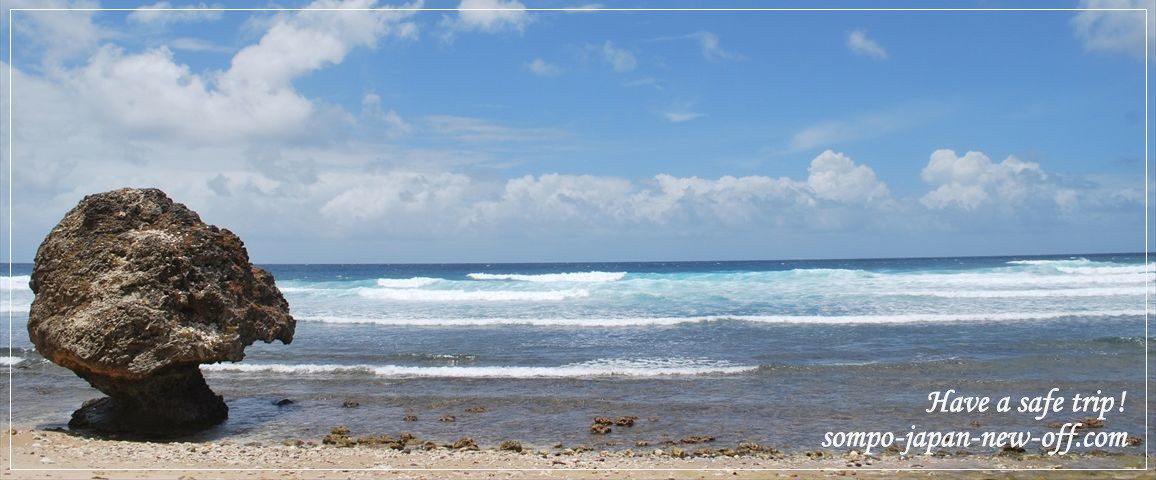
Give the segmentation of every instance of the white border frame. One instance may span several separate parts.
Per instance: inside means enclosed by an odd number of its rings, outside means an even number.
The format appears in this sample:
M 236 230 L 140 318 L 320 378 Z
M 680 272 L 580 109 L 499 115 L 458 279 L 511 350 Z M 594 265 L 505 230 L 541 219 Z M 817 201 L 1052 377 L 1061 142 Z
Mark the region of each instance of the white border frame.
M 8 62 L 9 68 L 8 161 L 8 277 L 12 277 L 13 201 L 13 68 L 13 11 L 219 11 L 412 11 L 523 11 L 598 12 L 637 11 L 915 11 L 1143 11 L 1145 15 L 1144 98 L 1145 125 L 1144 144 L 1144 251 L 1145 265 L 1149 265 L 1149 110 L 1148 73 L 1151 68 L 1148 33 L 1150 19 L 1148 9 L 1128 8 L 675 8 L 663 9 L 641 8 L 534 8 L 518 9 L 486 8 L 368 8 L 350 9 L 328 8 L 175 8 L 167 9 L 145 8 L 9 8 Z M 716 471 L 732 472 L 741 471 L 958 471 L 1054 471 L 1050 468 L 853 468 L 772 468 L 760 469 L 738 468 L 624 468 L 620 469 L 574 468 L 317 468 L 20 468 L 14 467 L 12 432 L 14 425 L 13 407 L 13 368 L 9 366 L 8 431 L 2 433 L 9 437 L 7 471 L 277 471 L 424 471 L 428 472 L 457 471 L 538 471 L 542 472 L 587 471 L 693 471 L 697 472 Z M 1149 323 L 1149 287 L 1145 284 L 1145 328 L 1144 351 L 1145 369 L 1144 468 L 1065 468 L 1064 471 L 1146 471 L 1149 467 L 1149 363 L 1148 359 Z M 12 351 L 12 310 L 8 309 L 9 351 Z M 13 293 L 9 289 L 8 302 L 11 306 Z

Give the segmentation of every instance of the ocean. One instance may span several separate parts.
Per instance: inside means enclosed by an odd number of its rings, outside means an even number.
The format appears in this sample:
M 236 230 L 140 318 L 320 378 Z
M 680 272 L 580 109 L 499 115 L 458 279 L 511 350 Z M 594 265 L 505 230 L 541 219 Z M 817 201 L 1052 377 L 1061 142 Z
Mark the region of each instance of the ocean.
M 634 448 L 638 441 L 656 445 L 690 436 L 714 436 L 716 446 L 751 441 L 790 451 L 817 450 L 828 431 L 1010 431 L 1049 432 L 1049 421 L 1072 421 L 1087 415 L 1061 411 L 1040 421 L 1019 412 L 927 413 L 929 392 L 953 389 L 961 395 L 1022 398 L 1049 393 L 1114 396 L 1120 404 L 1106 415 L 1104 430 L 1143 435 L 1145 406 L 1145 297 L 1155 295 L 1156 266 L 1140 254 L 900 259 L 611 263 L 338 265 L 268 265 L 298 322 L 291 345 L 257 343 L 247 349 L 244 362 L 201 366 L 211 387 L 231 405 L 229 421 L 192 439 L 274 442 L 290 438 L 318 441 L 335 425 L 346 425 L 357 435 L 411 433 L 445 443 L 467 434 L 485 446 L 511 438 L 539 447 L 559 444 L 611 449 Z M 102 395 L 77 377 L 37 356 L 26 335 L 30 264 L 15 264 L 11 276 L 0 277 L 5 316 L 11 315 L 11 348 L 2 359 L 12 372 L 12 413 L 17 425 L 42 428 L 63 425 L 84 400 Z M 591 435 L 591 419 L 596 416 L 639 416 L 633 427 L 614 427 L 609 435 Z

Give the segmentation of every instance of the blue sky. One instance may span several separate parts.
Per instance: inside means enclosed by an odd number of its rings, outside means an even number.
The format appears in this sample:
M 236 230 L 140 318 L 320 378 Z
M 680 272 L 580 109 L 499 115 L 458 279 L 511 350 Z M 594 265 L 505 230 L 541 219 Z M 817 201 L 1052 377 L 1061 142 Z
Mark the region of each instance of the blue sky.
M 478 0 L 390 4 L 368 0 L 266 3 L 102 2 L 12 2 L 8 8 L 335 7 L 386 8 L 374 11 L 16 11 L 1 33 L 13 35 L 11 64 L 3 61 L 4 111 L 13 108 L 13 125 L 3 125 L 5 161 L 13 160 L 13 260 L 29 261 L 43 236 L 83 195 L 125 186 L 158 186 L 212 223 L 237 231 L 258 262 L 450 262 L 825 258 L 1142 251 L 1144 247 L 1144 89 L 1153 29 L 1145 31 L 1143 11 L 963 11 L 573 12 L 527 11 L 522 8 L 599 8 L 599 4 Z M 1049 5 L 1062 8 L 1144 8 L 1144 1 L 1085 1 Z M 941 7 L 988 8 L 986 3 L 952 2 Z M 449 8 L 445 11 L 398 11 L 398 7 Z M 6 157 L 11 127 L 13 158 Z M 7 97 L 9 72 L 14 100 Z

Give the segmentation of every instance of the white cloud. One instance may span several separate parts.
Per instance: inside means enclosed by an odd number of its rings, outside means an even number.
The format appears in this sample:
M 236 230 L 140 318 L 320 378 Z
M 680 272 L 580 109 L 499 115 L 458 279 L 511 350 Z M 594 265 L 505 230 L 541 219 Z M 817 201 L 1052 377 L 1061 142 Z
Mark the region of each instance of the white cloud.
M 534 234 L 599 246 L 590 255 L 612 255 L 631 231 L 653 239 L 737 237 L 747 231 L 752 245 L 820 238 L 795 232 L 836 231 L 853 236 L 855 229 L 910 223 L 930 229 L 929 216 L 946 223 L 985 216 L 945 210 L 1043 202 L 1081 219 L 1091 209 L 1104 216 L 1132 214 L 1145 197 L 1138 182 L 1059 181 L 1036 164 L 1013 159 L 997 163 L 967 155 L 931 161 L 923 174 L 933 190 L 922 198 L 894 198 L 872 168 L 831 150 L 811 158 L 805 178 L 754 175 L 705 178 L 659 174 L 645 179 L 546 173 L 507 179 L 496 163 L 518 161 L 489 151 L 504 148 L 521 153 L 576 136 L 564 130 L 460 116 L 424 116 L 391 109 L 379 94 L 363 94 L 360 111 L 344 112 L 301 94 L 292 84 L 304 76 L 343 61 L 354 48 L 370 48 L 387 38 L 413 38 L 417 28 L 407 13 L 313 12 L 271 15 L 258 41 L 239 52 L 224 71 L 199 72 L 177 61 L 170 48 L 199 48 L 195 41 L 137 52 L 98 44 L 111 38 L 84 15 L 24 19 L 20 30 L 49 42 L 48 33 L 57 32 L 77 46 L 42 44 L 43 56 L 55 47 L 57 58 L 84 55 L 85 62 L 29 74 L 0 63 L 0 79 L 12 74 L 17 103 L 0 103 L 0 111 L 14 105 L 14 125 L 0 122 L 0 146 L 11 129 L 18 154 L 14 162 L 15 258 L 29 260 L 43 234 L 85 194 L 126 186 L 157 186 L 201 213 L 207 221 L 236 230 L 261 260 L 300 261 L 395 259 L 373 254 L 397 245 L 443 242 L 446 247 L 404 254 L 403 259 L 476 260 L 495 253 L 517 261 L 527 247 L 544 244 Z M 799 132 L 796 146 L 818 147 L 852 138 L 863 138 L 896 128 L 909 113 L 896 111 L 821 124 Z M 339 129 L 375 125 L 332 143 L 309 143 L 315 128 L 334 118 Z M 459 255 L 463 233 L 500 246 Z M 700 114 L 690 104 L 668 109 L 670 121 Z M 638 67 L 633 54 L 608 42 L 590 49 L 598 62 L 606 46 L 629 55 L 631 69 Z M 657 86 L 657 80 L 643 79 L 634 84 Z M 752 248 L 734 255 L 772 251 Z M 696 251 L 693 246 L 672 255 Z M 373 5 L 365 0 L 347 5 Z
M 664 88 L 661 82 L 654 78 L 647 77 L 628 81 L 622 83 L 622 86 L 627 87 L 651 87 L 657 90 L 663 90 Z
M 175 50 L 198 51 L 204 51 L 222 53 L 228 53 L 233 51 L 233 49 L 227 48 L 202 39 L 184 37 L 177 38 L 167 42 L 167 46 Z
M 1072 21 L 1076 36 L 1082 41 L 1085 49 L 1091 51 L 1129 54 L 1143 59 L 1145 53 L 1145 44 L 1156 50 L 1156 20 L 1148 18 L 1148 29 L 1145 33 L 1145 11 L 1121 11 L 1085 10 L 1076 14 Z M 1154 13 L 1151 0 L 1081 0 L 1079 8 L 1092 9 L 1148 9 L 1149 17 Z
M 528 175 L 506 181 L 497 200 L 480 201 L 466 220 L 466 224 L 477 227 L 492 227 L 513 221 L 529 224 L 532 228 L 571 223 L 608 226 L 616 223 L 629 214 L 626 203 L 632 188 L 630 182 L 622 179 L 581 175 L 544 174 L 537 177 Z
M 631 197 L 633 210 L 645 220 L 659 225 L 700 223 L 706 226 L 722 224 L 735 226 L 752 222 L 767 221 L 780 224 L 789 221 L 794 209 L 800 207 L 808 208 L 814 203 L 802 183 L 786 178 L 774 178 L 756 175 L 743 177 L 723 176 L 716 180 L 660 174 L 653 178 L 658 187 L 644 190 Z
M 714 60 L 740 60 L 744 58 L 742 55 L 726 50 L 721 47 L 719 39 L 717 35 L 711 32 L 705 31 L 700 31 L 690 36 L 698 40 L 702 53 L 707 59 Z
M 875 138 L 915 125 L 930 115 L 933 108 L 922 106 L 904 106 L 888 110 L 863 114 L 841 119 L 826 121 L 808 126 L 794 133 L 789 140 L 787 152 L 797 152 L 857 140 Z
M 882 46 L 872 39 L 868 37 L 864 30 L 858 29 L 848 33 L 847 45 L 850 50 L 856 54 L 873 58 L 879 60 L 883 60 L 888 58 L 888 53 Z
M 667 121 L 674 123 L 679 123 L 688 121 L 703 117 L 706 115 L 698 112 L 679 110 L 668 110 L 661 113 Z
M 386 9 L 371 12 L 302 11 L 279 18 L 256 44 L 243 48 L 233 56 L 229 70 L 212 74 L 199 74 L 176 62 L 170 49 L 163 47 L 132 55 L 115 46 L 102 46 L 77 75 L 74 86 L 112 124 L 136 133 L 161 134 L 188 141 L 221 141 L 253 137 L 266 138 L 298 134 L 322 111 L 292 88 L 292 80 L 306 73 L 339 63 L 352 48 L 373 47 L 381 36 L 407 34 L 404 21 L 414 13 Z M 309 6 L 317 8 L 366 8 L 374 6 L 375 0 L 353 0 L 345 2 L 318 0 Z
M 219 20 L 224 12 L 220 10 L 208 10 L 212 8 L 223 8 L 218 3 L 211 6 L 204 3 L 183 5 L 175 8 L 169 1 L 161 1 L 152 5 L 140 7 L 130 13 L 126 20 L 132 23 L 152 25 L 163 27 L 172 24 Z M 170 10 L 176 8 L 181 10 Z
M 564 11 L 567 13 L 594 13 L 606 7 L 600 3 L 590 3 L 572 7 L 567 7 Z
M 462 0 L 458 7 L 458 18 L 449 24 L 452 28 L 465 31 L 475 31 L 491 33 L 507 30 L 522 31 L 530 23 L 532 19 L 522 3 L 517 0 Z
M 703 56 L 709 60 L 714 61 L 728 60 L 733 61 L 744 60 L 744 56 L 735 52 L 722 48 L 719 37 L 715 33 L 708 31 L 700 31 L 686 35 L 666 36 L 651 39 L 650 41 L 662 42 L 673 41 L 694 40 L 698 45 Z
M 428 127 L 434 132 L 461 142 L 476 143 L 519 142 L 535 142 L 556 140 L 566 136 L 566 132 L 552 128 L 533 127 L 527 128 L 511 127 L 480 118 L 443 115 L 431 115 L 424 118 Z
M 328 197 L 318 210 L 322 217 L 335 221 L 341 227 L 355 227 L 363 222 L 388 219 L 385 231 L 403 232 L 414 226 L 425 226 L 429 228 L 451 228 L 456 226 L 465 197 L 471 186 L 471 179 L 465 175 L 450 173 L 432 173 L 400 171 L 368 174 L 323 174 L 319 180 L 320 185 L 318 193 L 324 192 L 322 199 Z
M 42 64 L 49 68 L 57 68 L 60 63 L 87 54 L 96 48 L 100 40 L 111 34 L 93 23 L 92 18 L 96 12 L 91 10 L 60 10 L 58 11 L 22 11 L 12 12 L 12 31 L 21 35 L 25 41 L 42 49 Z M 96 9 L 100 7 L 98 2 L 90 0 L 12 0 L 5 3 L 8 8 L 54 8 L 63 9 L 86 8 Z M 5 23 L 9 15 L 4 15 Z
M 881 205 L 889 196 L 887 187 L 877 180 L 869 167 L 854 164 L 847 156 L 828 151 L 812 160 L 810 177 L 804 181 L 755 175 L 742 177 L 724 176 L 714 180 L 658 174 L 647 182 L 635 183 L 622 178 L 551 174 L 527 176 L 507 181 L 498 199 L 479 203 L 468 223 L 472 225 L 500 225 L 511 221 L 538 226 L 575 223 L 590 228 L 644 228 L 648 225 L 676 225 L 686 228 L 709 228 L 720 224 L 735 227 L 757 222 L 779 224 L 808 223 L 800 212 L 836 208 L 866 208 L 870 205 Z
M 381 106 L 381 97 L 372 93 L 368 93 L 362 97 L 362 116 L 370 120 L 378 122 L 385 127 L 386 137 L 393 138 L 410 135 L 414 132 L 414 127 L 410 124 L 402 119 L 402 117 L 393 110 L 384 111 Z
M 105 119 L 136 134 L 157 134 L 197 141 L 231 139 L 292 133 L 302 127 L 313 111 L 312 103 L 286 87 L 243 88 L 227 84 L 217 89 L 212 86 L 212 80 L 192 73 L 187 66 L 174 62 L 172 52 L 164 47 L 137 54 L 127 54 L 119 47 L 105 46 L 100 49 L 79 74 L 74 87 L 88 98 Z
M 534 74 L 541 77 L 556 76 L 562 73 L 561 67 L 536 57 L 534 60 L 526 64 L 526 67 Z
M 628 50 L 615 46 L 612 41 L 607 40 L 601 48 L 601 52 L 604 59 L 611 67 L 615 72 L 627 72 L 633 70 L 637 67 L 637 60 L 633 53 Z
M 386 127 L 427 131 L 469 144 L 464 149 L 406 149 L 386 143 L 345 142 L 337 146 L 300 145 L 292 142 L 248 143 L 205 142 L 187 146 L 161 138 L 136 139 L 121 132 L 103 130 L 80 99 L 81 92 L 50 80 L 13 71 L 16 89 L 14 139 L 20 153 L 14 165 L 16 183 L 14 213 L 21 225 L 14 243 L 16 258 L 30 258 L 43 234 L 85 194 L 126 186 L 156 186 L 200 212 L 207 222 L 230 228 L 244 238 L 258 261 L 341 261 L 397 258 L 374 256 L 376 252 L 404 245 L 400 258 L 417 261 L 475 260 L 499 255 L 514 262 L 545 239 L 600 245 L 590 256 L 613 255 L 633 238 L 687 239 L 689 253 L 702 238 L 748 238 L 758 246 L 767 242 L 817 239 L 815 232 L 853 236 L 860 230 L 895 232 L 907 228 L 941 231 L 989 220 L 994 227 L 1007 227 L 994 215 L 968 215 L 961 205 L 978 205 L 973 212 L 1001 202 L 1010 208 L 1030 208 L 1033 199 L 1083 222 L 1090 208 L 1104 218 L 1115 218 L 1143 201 L 1142 183 L 1072 182 L 1066 186 L 1039 180 L 1035 163 L 1010 160 L 997 164 L 971 154 L 960 157 L 937 151 L 923 176 L 936 189 L 923 200 L 894 198 L 872 168 L 835 151 L 825 151 L 810 160 L 808 174 L 802 178 L 755 175 L 707 178 L 661 174 L 639 180 L 619 177 L 548 173 L 507 179 L 491 170 L 477 170 L 478 162 L 493 161 L 476 147 L 536 139 L 550 144 L 566 132 L 536 128 L 518 128 L 470 117 L 423 118 L 410 125 L 397 113 L 381 108 L 382 98 L 372 93 L 363 95 L 360 116 L 377 118 Z M 462 254 L 462 236 L 490 245 Z M 7 66 L 0 62 L 0 77 L 7 77 Z
M 675 123 L 680 123 L 689 121 L 706 116 L 706 114 L 699 111 L 695 108 L 695 101 L 691 100 L 681 100 L 673 103 L 664 110 L 659 112 L 668 122 Z
M 1069 208 L 1074 197 L 1067 195 L 1055 196 L 1054 188 L 1046 184 L 1048 176 L 1038 163 L 1024 161 L 1010 155 L 1000 163 L 993 163 L 983 152 L 971 151 L 960 157 L 953 150 L 941 149 L 931 153 L 929 162 L 922 172 L 921 177 L 925 182 L 938 186 L 935 190 L 923 196 L 921 202 L 929 208 L 938 209 L 953 207 L 965 210 L 974 210 L 991 201 L 1004 205 L 1018 204 L 1032 196 L 1041 196 L 1068 203 Z
M 841 202 L 871 202 L 885 199 L 890 195 L 887 186 L 878 180 L 873 170 L 865 165 L 855 165 L 853 161 L 842 153 L 826 150 L 814 159 L 810 165 L 807 183 L 819 198 Z

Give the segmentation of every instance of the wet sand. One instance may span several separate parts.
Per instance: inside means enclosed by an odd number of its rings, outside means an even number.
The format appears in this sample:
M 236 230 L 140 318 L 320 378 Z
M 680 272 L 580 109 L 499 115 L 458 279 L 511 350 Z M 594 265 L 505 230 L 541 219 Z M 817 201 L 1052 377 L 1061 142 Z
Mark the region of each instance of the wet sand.
M 738 456 L 693 456 L 696 447 L 685 448 L 688 458 L 672 457 L 672 447 L 643 447 L 618 451 L 575 451 L 565 448 L 527 448 L 521 452 L 500 451 L 497 445 L 482 445 L 478 451 L 439 447 L 427 451 L 419 445 L 403 450 L 374 446 L 336 447 L 319 443 L 302 445 L 169 442 L 146 442 L 104 439 L 53 431 L 21 430 L 3 437 L 0 456 L 4 466 L 3 478 L 32 479 L 113 479 L 117 478 L 242 479 L 389 478 L 590 478 L 696 479 L 721 478 L 829 478 L 833 477 L 886 478 L 1156 478 L 1154 471 L 1088 471 L 1075 469 L 1143 469 L 1143 452 L 1120 455 L 1096 454 L 1067 455 L 1061 458 L 1036 455 L 1011 456 L 984 454 L 937 457 L 933 456 L 903 457 L 892 454 L 865 456 L 854 453 L 760 453 Z M 1041 469 L 1036 471 L 1002 471 L 984 469 Z M 929 469 L 980 469 L 976 471 L 946 471 Z M 927 471 L 897 471 L 892 469 L 914 469 Z M 9 463 L 9 445 L 13 456 Z

